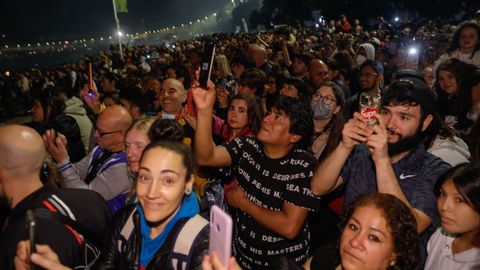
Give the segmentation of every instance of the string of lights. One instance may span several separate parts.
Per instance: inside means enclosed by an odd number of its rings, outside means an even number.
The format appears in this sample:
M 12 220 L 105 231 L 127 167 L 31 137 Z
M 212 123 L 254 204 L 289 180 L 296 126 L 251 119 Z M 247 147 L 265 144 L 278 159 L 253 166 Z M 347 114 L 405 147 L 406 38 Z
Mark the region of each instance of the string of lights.
M 61 40 L 42 42 L 34 42 L 10 45 L 6 44 L 0 45 L 0 51 L 4 53 L 6 52 L 25 51 L 29 51 L 29 54 L 36 54 L 40 51 L 55 51 L 74 50 L 78 47 L 89 47 L 101 45 L 107 45 L 112 43 L 115 36 L 109 35 L 71 40 Z M 115 34 L 123 38 L 123 42 L 134 42 L 135 40 L 146 39 L 151 35 L 161 35 L 174 34 L 180 31 L 184 31 L 191 27 L 212 21 L 217 17 L 217 12 L 214 12 L 209 15 L 195 20 L 186 22 L 179 25 L 173 25 L 153 30 L 149 30 L 139 33 L 140 32 L 132 33 L 124 33 L 119 31 Z

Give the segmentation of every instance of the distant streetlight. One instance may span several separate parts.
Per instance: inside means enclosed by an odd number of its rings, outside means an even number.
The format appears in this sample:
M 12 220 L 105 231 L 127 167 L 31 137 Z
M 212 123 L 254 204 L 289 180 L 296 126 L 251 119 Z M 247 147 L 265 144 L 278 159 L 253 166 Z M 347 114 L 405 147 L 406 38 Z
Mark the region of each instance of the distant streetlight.
M 398 22 L 399 21 L 399 17 L 395 17 L 394 20 L 396 22 Z
M 411 47 L 408 52 L 409 55 L 416 55 L 418 51 L 417 48 L 413 47 Z
M 123 33 L 120 31 L 118 31 L 117 34 L 120 38 L 121 37 L 123 36 Z

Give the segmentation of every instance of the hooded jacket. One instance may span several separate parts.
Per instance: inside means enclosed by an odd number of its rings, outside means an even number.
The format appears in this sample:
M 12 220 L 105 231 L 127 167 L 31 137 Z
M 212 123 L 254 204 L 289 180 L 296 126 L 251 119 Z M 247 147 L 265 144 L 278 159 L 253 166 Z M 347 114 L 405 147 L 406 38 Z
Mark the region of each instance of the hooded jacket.
M 81 138 L 83 144 L 86 152 L 90 152 L 87 150 L 89 149 L 91 134 L 93 127 L 92 123 L 90 119 L 87 115 L 87 113 L 82 101 L 74 96 L 64 102 L 66 106 L 64 112 L 68 115 L 74 118 L 80 128 Z
M 373 45 L 369 43 L 364 43 L 360 45 L 356 52 L 356 56 L 358 55 L 358 51 L 360 48 L 364 48 L 366 52 L 367 57 L 367 60 L 375 60 L 375 49 Z

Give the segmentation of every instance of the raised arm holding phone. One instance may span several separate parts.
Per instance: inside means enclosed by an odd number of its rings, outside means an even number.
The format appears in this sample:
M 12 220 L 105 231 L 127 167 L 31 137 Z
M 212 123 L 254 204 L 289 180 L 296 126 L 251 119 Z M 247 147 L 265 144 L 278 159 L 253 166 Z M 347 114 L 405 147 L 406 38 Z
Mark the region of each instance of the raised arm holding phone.
M 433 187 L 438 177 L 449 168 L 448 164 L 430 154 L 426 150 L 422 140 L 428 134 L 435 107 L 435 96 L 430 88 L 424 82 L 414 78 L 405 78 L 392 83 L 384 97 L 383 104 L 379 115 L 375 116 L 377 124 L 369 125 L 369 121 L 358 112 L 354 113 L 354 117 L 345 125 L 342 133 L 343 139 L 337 148 L 320 164 L 312 180 L 312 191 L 317 195 L 323 195 L 329 193 L 342 184 L 346 184 L 345 195 L 345 206 L 352 204 L 358 196 L 365 193 L 376 192 L 392 194 L 404 202 L 412 209 L 417 222 L 418 232 L 423 232 L 434 221 L 439 217 L 435 207 L 435 196 L 433 192 Z
M 234 241 L 234 255 L 244 268 L 267 267 L 273 262 L 275 254 L 283 254 L 299 262 L 307 260 L 307 245 L 309 237 L 305 220 L 309 209 L 316 209 L 319 200 L 313 196 L 309 188 L 311 176 L 316 165 L 316 159 L 304 150 L 309 141 L 313 126 L 312 115 L 299 100 L 289 97 L 280 97 L 264 118 L 256 138 L 237 138 L 222 146 L 216 146 L 212 139 L 212 115 L 215 98 L 214 86 L 210 83 L 208 91 L 198 87 L 192 89 L 197 111 L 197 127 L 195 138 L 196 147 L 195 156 L 198 164 L 219 167 L 231 166 L 232 174 L 238 179 L 239 187 L 227 193 L 228 202 L 236 209 L 237 217 L 234 223 L 237 228 L 244 228 L 235 230 Z M 248 247 L 240 243 L 250 243 Z

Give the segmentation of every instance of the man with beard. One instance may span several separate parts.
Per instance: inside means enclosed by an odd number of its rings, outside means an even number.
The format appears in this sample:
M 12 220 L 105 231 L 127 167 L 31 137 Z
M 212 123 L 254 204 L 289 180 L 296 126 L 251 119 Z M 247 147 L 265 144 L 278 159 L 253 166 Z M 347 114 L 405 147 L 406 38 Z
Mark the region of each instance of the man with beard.
M 360 71 L 358 74 L 358 79 L 360 90 L 356 89 L 350 89 L 354 92 L 360 92 L 350 97 L 347 101 L 346 105 L 343 111 L 345 119 L 349 119 L 353 117 L 353 113 L 358 110 L 359 102 L 359 97 L 360 93 L 364 93 L 381 94 L 382 92 L 381 86 L 383 83 L 384 78 L 383 77 L 384 70 L 382 64 L 374 60 L 366 60 L 360 67 Z
M 433 225 L 438 225 L 438 214 L 436 208 L 436 197 L 433 191 L 437 178 L 450 168 L 448 164 L 426 151 L 423 141 L 424 137 L 430 129 L 435 109 L 435 96 L 432 90 L 421 80 L 414 78 L 405 78 L 392 83 L 384 96 L 384 101 L 381 109 L 381 113 L 376 115 L 378 123 L 372 126 L 367 125 L 367 120 L 357 111 L 344 127 L 342 132 L 343 138 L 338 146 L 318 167 L 312 180 L 312 192 L 316 195 L 323 195 L 331 192 L 344 183 L 345 189 L 344 205 L 348 207 L 362 194 L 376 192 L 392 194 L 400 199 L 410 207 L 417 221 L 417 229 L 420 234 Z M 429 235 L 427 230 L 422 236 Z

